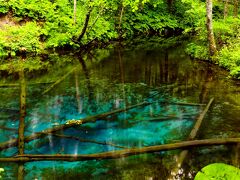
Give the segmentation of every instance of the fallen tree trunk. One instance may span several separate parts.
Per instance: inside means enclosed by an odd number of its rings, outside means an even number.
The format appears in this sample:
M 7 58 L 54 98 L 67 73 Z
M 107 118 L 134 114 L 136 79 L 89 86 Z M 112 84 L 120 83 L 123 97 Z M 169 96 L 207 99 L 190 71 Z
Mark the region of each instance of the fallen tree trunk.
M 209 146 L 218 145 L 226 145 L 240 143 L 240 138 L 225 138 L 223 139 L 209 139 L 201 140 L 185 141 L 176 143 L 160 145 L 144 147 L 142 148 L 132 148 L 114 151 L 85 155 L 59 155 L 61 154 L 53 155 L 33 155 L 29 154 L 14 156 L 16 157 L 6 158 L 0 158 L 0 162 L 20 162 L 41 161 L 81 161 L 92 160 L 113 159 L 136 155 L 148 153 L 152 153 L 162 151 L 174 150 L 179 149 L 183 149 L 197 147 Z
M 193 140 L 196 136 L 199 129 L 205 116 L 214 100 L 214 98 L 212 98 L 207 105 L 204 110 L 200 115 L 197 120 L 188 138 L 188 140 Z
M 204 110 L 198 117 L 194 126 L 190 133 L 189 138 L 188 136 L 187 140 L 193 140 L 196 136 L 201 125 L 203 120 L 211 105 L 214 100 L 214 98 L 212 98 L 207 105 Z M 188 152 L 188 150 L 183 150 L 179 155 L 177 158 L 177 163 L 175 168 L 173 168 L 172 172 L 171 170 L 171 175 L 170 179 L 175 179 L 172 177 L 174 177 L 179 173 L 179 169 L 180 169 L 184 161 L 187 156 Z
M 94 122 L 100 119 L 106 118 L 108 116 L 123 112 L 140 106 L 146 106 L 151 104 L 154 102 L 143 102 L 138 104 L 130 106 L 120 109 L 109 112 L 96 115 L 81 119 L 81 120 L 78 121 L 82 123 L 81 124 L 89 123 L 90 122 Z M 74 124 L 64 124 L 47 129 L 40 132 L 33 133 L 33 134 L 26 137 L 25 138 L 24 140 L 26 143 L 31 141 L 45 136 L 49 134 L 49 133 L 53 133 L 62 130 L 72 127 L 77 126 L 81 125 L 80 124 L 76 124 L 72 123 Z M 17 146 L 17 139 L 13 139 L 6 142 L 0 143 L 0 150 L 3 150 L 12 147 Z

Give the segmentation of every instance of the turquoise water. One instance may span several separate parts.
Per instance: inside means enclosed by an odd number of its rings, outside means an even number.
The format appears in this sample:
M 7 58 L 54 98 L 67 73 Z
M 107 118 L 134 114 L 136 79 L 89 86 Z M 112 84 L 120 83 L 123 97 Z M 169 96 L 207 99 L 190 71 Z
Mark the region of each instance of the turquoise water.
M 18 137 L 19 117 L 21 113 L 19 109 L 21 86 L 26 88 L 26 97 L 25 136 L 56 126 L 67 123 L 68 120 L 76 120 L 126 107 L 146 101 L 153 103 L 147 106 L 141 106 L 100 119 L 93 123 L 88 123 L 57 132 L 58 135 L 70 136 L 73 138 L 59 137 L 49 135 L 25 144 L 25 154 L 89 154 L 119 150 L 124 148 L 143 147 L 164 144 L 186 139 L 190 132 L 198 115 L 202 110 L 201 106 L 178 105 L 173 102 L 207 103 L 211 97 L 215 97 L 215 103 L 208 113 L 198 134 L 198 138 L 228 137 L 239 137 L 239 109 L 240 91 L 239 82 L 227 79 L 226 72 L 206 63 L 194 61 L 185 55 L 182 47 L 166 48 L 152 46 L 147 48 L 140 46 L 122 47 L 114 46 L 114 48 L 93 51 L 91 56 L 82 58 L 78 56 L 54 56 L 48 58 L 52 63 L 47 69 L 24 71 L 26 84 L 22 84 L 17 72 L 9 74 L 5 71 L 1 71 L 0 96 L 0 142 L 4 142 Z M 159 152 L 110 160 L 97 160 L 78 162 L 30 162 L 24 164 L 24 179 L 152 179 L 167 179 L 175 163 L 175 157 L 181 151 L 171 151 L 169 152 Z M 183 166 L 183 174 L 181 178 L 192 179 L 197 170 L 210 162 L 223 162 L 232 164 L 233 162 L 228 152 L 235 150 L 230 146 L 220 146 L 211 148 L 201 148 L 191 150 Z M 0 163 L 5 170 L 3 175 L 4 179 L 18 179 L 18 163 Z M 18 154 L 18 149 L 14 147 L 1 151 L 1 157 L 11 157 Z M 94 140 L 95 142 L 82 142 L 75 137 L 87 140 Z M 112 143 L 106 146 L 95 141 L 103 143 Z

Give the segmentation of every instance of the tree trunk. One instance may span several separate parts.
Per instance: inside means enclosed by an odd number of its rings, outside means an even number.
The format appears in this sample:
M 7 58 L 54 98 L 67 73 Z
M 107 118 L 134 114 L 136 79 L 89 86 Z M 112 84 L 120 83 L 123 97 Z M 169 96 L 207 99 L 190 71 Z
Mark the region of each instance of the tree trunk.
M 24 122 L 26 114 L 26 84 L 24 76 L 24 72 L 22 71 L 19 72 L 20 86 L 20 118 L 19 122 L 18 139 L 18 154 L 20 155 L 24 154 L 24 129 L 25 125 Z
M 214 98 L 212 98 L 207 105 L 204 110 L 198 117 L 194 126 L 191 132 L 190 133 L 189 138 L 188 136 L 187 140 L 191 140 L 195 139 L 196 136 L 200 127 L 205 116 L 214 100 Z M 180 169 L 184 161 L 188 154 L 188 150 L 183 150 L 179 155 L 177 158 L 177 162 L 175 167 L 173 169 L 172 167 L 171 173 L 171 177 L 168 179 L 174 179 L 178 174 L 179 176 Z
M 74 26 L 76 23 L 76 16 L 77 4 L 77 0 L 74 0 L 74 13 L 73 11 L 74 17 Z
M 24 155 L 24 134 L 25 124 L 26 108 L 26 84 L 25 79 L 24 72 L 22 69 L 19 73 L 20 85 L 20 117 L 19 121 L 18 136 L 18 155 Z M 24 180 L 24 164 L 22 163 L 21 162 L 18 166 L 18 180 Z
M 186 149 L 196 147 L 210 146 L 217 145 L 227 145 L 236 144 L 240 142 L 240 138 L 226 138 L 224 139 L 211 139 L 199 140 L 185 141 L 176 143 L 151 146 L 139 148 L 131 148 L 120 150 L 111 151 L 93 154 L 75 155 L 68 155 L 70 154 L 63 155 L 59 154 L 51 155 L 33 155 L 29 154 L 14 156 L 16 157 L 6 158 L 0 158 L 0 162 L 20 162 L 41 161 L 82 161 L 93 160 L 114 159 L 119 158 L 148 153 L 152 153 L 156 152 L 172 150 L 181 149 Z
M 175 0 L 167 0 L 167 3 L 169 12 L 172 12 L 173 2 Z
M 84 26 L 81 33 L 78 38 L 77 41 L 80 43 L 82 39 L 85 34 L 89 23 L 90 17 L 92 10 L 93 9 L 89 7 L 89 9 L 86 15 L 85 20 Z
M 234 17 L 237 18 L 238 16 L 238 8 L 239 2 L 238 1 L 240 0 L 234 0 Z
M 122 22 L 124 11 L 124 7 L 122 3 L 122 7 L 120 12 L 119 23 L 118 29 L 119 39 L 122 35 Z
M 209 46 L 209 50 L 210 56 L 212 56 L 217 52 L 214 36 L 212 22 L 212 0 L 206 0 L 206 4 L 207 20 L 206 24 L 207 26 L 207 33 Z
M 224 18 L 225 20 L 228 15 L 228 10 L 229 0 L 227 0 L 225 1 L 224 12 Z

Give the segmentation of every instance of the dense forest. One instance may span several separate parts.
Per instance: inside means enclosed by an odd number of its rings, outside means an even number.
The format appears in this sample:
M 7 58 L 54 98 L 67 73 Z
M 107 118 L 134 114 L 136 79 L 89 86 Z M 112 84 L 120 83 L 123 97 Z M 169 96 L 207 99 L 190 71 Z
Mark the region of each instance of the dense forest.
M 87 46 L 100 46 L 111 41 L 130 39 L 139 36 L 161 36 L 165 37 L 181 35 L 187 36 L 190 40 L 189 44 L 187 45 L 186 52 L 193 57 L 202 60 L 209 60 L 229 70 L 232 76 L 238 78 L 240 75 L 240 48 L 239 31 L 240 21 L 238 17 L 238 0 L 166 0 L 123 0 L 119 1 L 115 0 L 77 0 L 0 0 L 0 56 L 5 59 L 23 54 L 35 55 L 47 53 L 65 49 L 71 49 L 75 52 Z

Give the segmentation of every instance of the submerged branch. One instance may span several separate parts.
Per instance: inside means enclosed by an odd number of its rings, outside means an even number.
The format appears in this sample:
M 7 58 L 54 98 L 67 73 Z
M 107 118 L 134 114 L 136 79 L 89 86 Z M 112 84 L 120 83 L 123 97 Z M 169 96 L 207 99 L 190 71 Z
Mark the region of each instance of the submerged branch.
M 214 100 L 214 98 L 212 98 L 207 105 L 204 110 L 199 116 L 197 119 L 197 120 L 188 138 L 188 140 L 193 140 L 196 136 L 199 129 L 201 125 L 203 120 L 209 109 Z
M 47 93 L 51 90 L 57 85 L 67 78 L 70 74 L 74 72 L 76 68 L 72 68 L 74 69 L 71 69 L 68 73 L 63 76 L 58 80 L 46 89 L 42 94 L 43 95 Z
M 197 147 L 207 146 L 220 145 L 224 145 L 240 143 L 240 138 L 226 138 L 224 139 L 209 139 L 201 140 L 185 141 L 176 143 L 160 145 L 144 147 L 142 148 L 131 148 L 122 150 L 112 151 L 100 153 L 85 155 L 59 155 L 61 154 L 53 155 L 20 155 L 10 158 L 0 158 L 0 162 L 20 162 L 41 161 L 81 161 L 92 160 L 113 159 L 136 155 L 148 153 L 152 153 L 162 151 L 174 150 L 179 149 L 183 149 Z
M 76 140 L 82 142 L 93 143 L 103 145 L 107 145 L 119 148 L 124 148 L 124 149 L 128 148 L 128 147 L 117 145 L 114 144 L 109 142 L 100 142 L 95 140 L 89 139 L 80 138 L 75 136 L 64 135 L 58 134 L 47 134 L 50 135 L 61 138 L 71 139 Z
M 51 133 L 66 129 L 72 127 L 78 126 L 81 124 L 83 124 L 91 122 L 95 122 L 100 119 L 101 120 L 111 115 L 112 115 L 126 111 L 134 108 L 142 106 L 146 106 L 151 104 L 154 102 L 144 102 L 124 108 L 112 111 L 109 112 L 96 115 L 81 119 L 82 120 L 75 120 L 73 121 L 82 122 L 79 124 L 80 123 L 76 123 L 64 124 L 47 129 L 40 132 L 33 133 L 33 134 L 26 137 L 25 138 L 24 140 L 26 143 L 31 141 L 45 136 Z M 0 150 L 3 150 L 12 147 L 17 146 L 17 139 L 13 139 L 6 142 L 0 143 Z
M 140 103 L 120 109 L 104 113 L 88 117 L 78 120 L 72 120 L 78 123 L 72 123 L 59 125 L 42 131 L 40 132 L 33 133 L 33 134 L 26 137 L 25 137 L 24 141 L 27 143 L 33 140 L 38 139 L 58 131 L 66 129 L 72 127 L 79 126 L 79 125 L 91 122 L 95 122 L 98 120 L 102 120 L 109 116 L 119 113 L 124 112 L 128 110 L 142 106 L 147 106 L 149 105 L 157 102 L 165 104 L 169 104 L 186 105 L 196 105 L 198 106 L 203 104 L 187 103 L 181 103 L 173 102 L 175 103 L 167 102 L 163 102 L 157 101 L 153 102 L 149 102 L 143 101 L 145 102 Z M 15 139 L 14 139 L 1 143 L 0 144 L 0 150 L 8 149 L 8 148 L 17 146 L 17 140 Z

